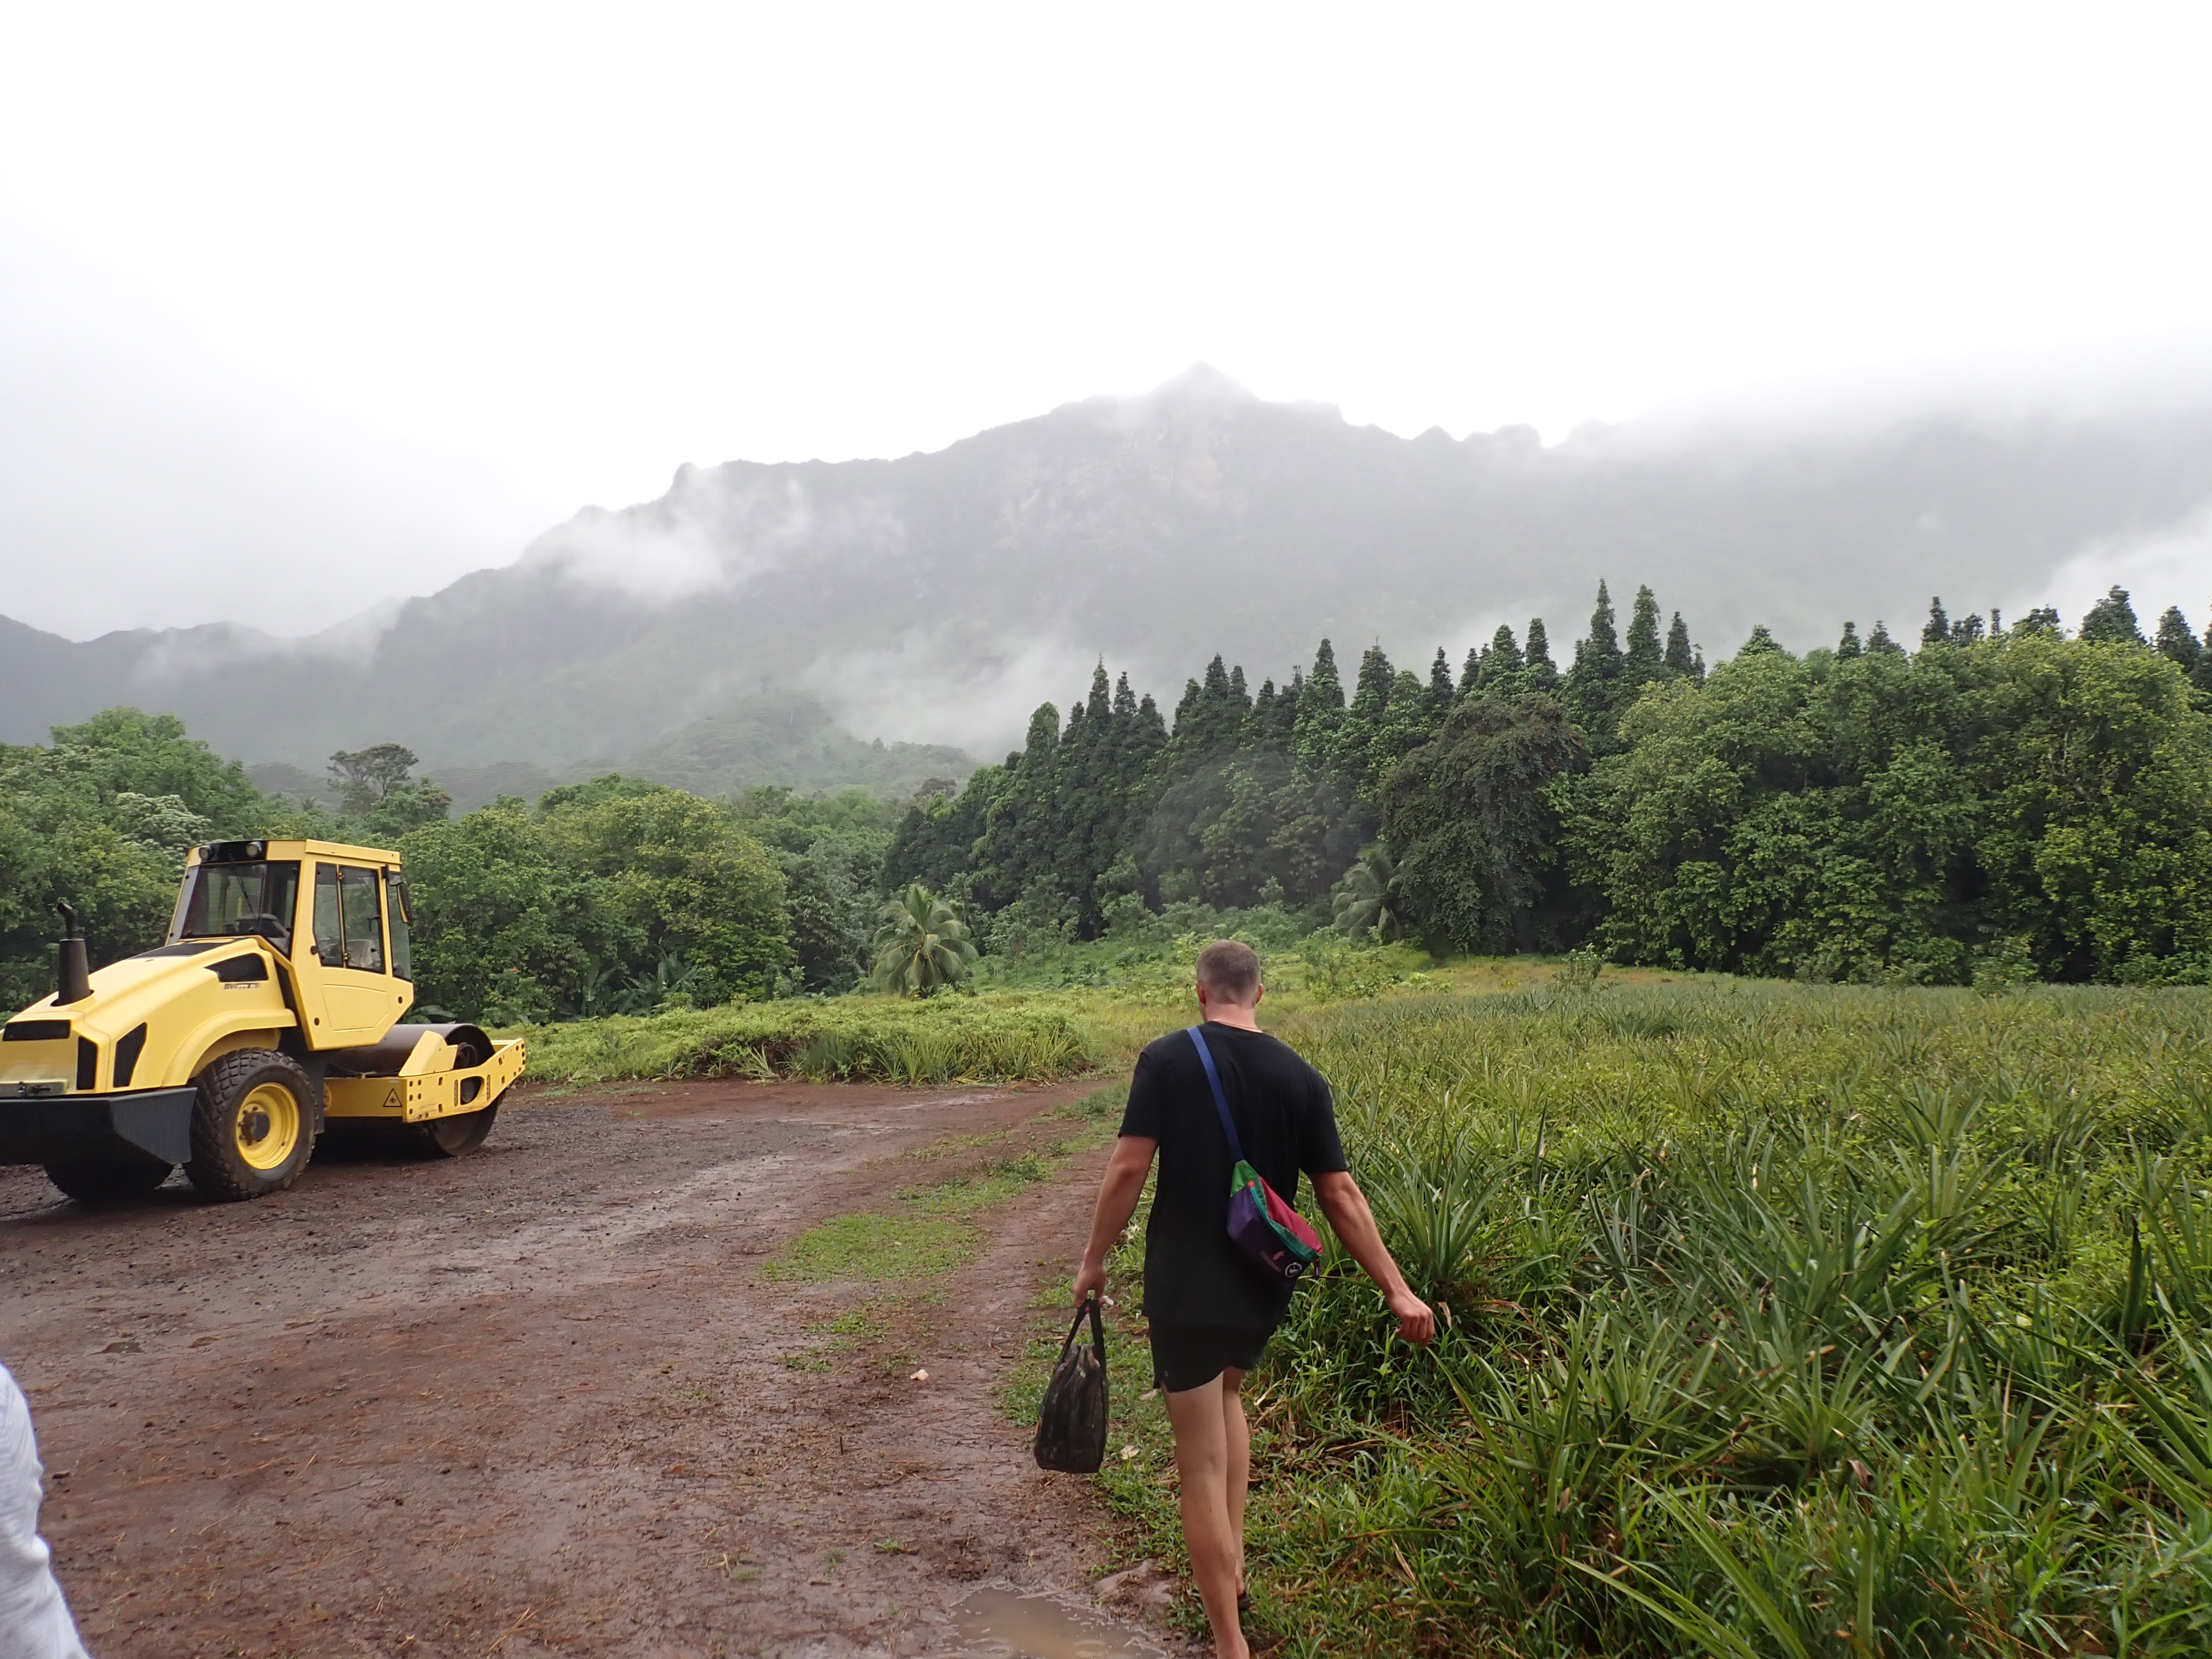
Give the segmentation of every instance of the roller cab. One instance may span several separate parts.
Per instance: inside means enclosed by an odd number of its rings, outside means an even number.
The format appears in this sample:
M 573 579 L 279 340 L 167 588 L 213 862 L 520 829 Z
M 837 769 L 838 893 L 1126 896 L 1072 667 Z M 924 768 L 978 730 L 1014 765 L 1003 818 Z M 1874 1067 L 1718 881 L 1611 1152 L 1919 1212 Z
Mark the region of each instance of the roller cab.
M 210 842 L 191 853 L 164 943 L 93 972 L 67 907 L 54 994 L 14 1016 L 0 1031 L 0 1163 L 39 1163 L 66 1193 L 90 1201 L 150 1190 L 181 1164 L 200 1190 L 222 1198 L 251 1198 L 290 1185 L 331 1118 L 384 1122 L 413 1133 L 427 1150 L 453 1155 L 482 1144 L 502 1094 L 524 1069 L 523 1044 L 494 1042 L 475 1026 L 403 1024 L 412 996 L 407 884 L 395 852 L 312 841 Z

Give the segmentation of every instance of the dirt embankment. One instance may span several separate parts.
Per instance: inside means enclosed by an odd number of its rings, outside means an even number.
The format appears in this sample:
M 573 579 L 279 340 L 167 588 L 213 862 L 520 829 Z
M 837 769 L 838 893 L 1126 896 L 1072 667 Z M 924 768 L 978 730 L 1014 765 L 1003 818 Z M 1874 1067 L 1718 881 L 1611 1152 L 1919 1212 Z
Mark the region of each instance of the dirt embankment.
M 951 1604 L 979 1583 L 1079 1588 L 1099 1559 L 1094 1515 L 1076 1481 L 1038 1474 L 993 1395 L 1025 1337 L 1039 1267 L 1078 1249 L 1099 1153 L 975 1218 L 988 1237 L 979 1256 L 915 1297 L 895 1287 L 769 1283 L 761 1262 L 816 1221 L 893 1204 L 896 1190 L 957 1170 L 908 1155 L 944 1139 L 1011 1130 L 998 1155 L 1066 1130 L 1018 1127 L 1092 1088 L 933 1090 L 702 1083 L 520 1098 L 480 1154 L 450 1164 L 320 1157 L 294 1191 L 256 1204 L 207 1206 L 176 1182 L 137 1209 L 96 1213 L 59 1200 L 35 1170 L 0 1170 L 0 1353 L 29 1394 L 51 1480 L 44 1524 L 89 1646 L 100 1659 L 194 1656 L 896 1655 L 958 1652 Z

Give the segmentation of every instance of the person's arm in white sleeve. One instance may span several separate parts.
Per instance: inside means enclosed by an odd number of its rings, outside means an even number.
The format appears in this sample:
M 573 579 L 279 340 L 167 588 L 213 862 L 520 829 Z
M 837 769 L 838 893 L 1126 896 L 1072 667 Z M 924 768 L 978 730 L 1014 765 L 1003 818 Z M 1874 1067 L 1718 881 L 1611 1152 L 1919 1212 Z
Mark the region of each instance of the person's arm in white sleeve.
M 37 1531 L 44 1485 L 27 1401 L 9 1372 L 0 1364 L 0 1659 L 88 1659 L 63 1594 L 52 1570 L 50 1550 Z

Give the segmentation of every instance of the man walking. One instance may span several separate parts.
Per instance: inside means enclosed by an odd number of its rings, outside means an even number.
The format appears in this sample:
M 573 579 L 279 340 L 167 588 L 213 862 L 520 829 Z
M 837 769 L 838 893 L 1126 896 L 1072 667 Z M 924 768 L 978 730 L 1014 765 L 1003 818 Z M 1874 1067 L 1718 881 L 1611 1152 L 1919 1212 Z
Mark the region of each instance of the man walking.
M 1106 1285 L 1105 1260 L 1133 1212 L 1156 1152 L 1161 1164 L 1146 1240 L 1145 1300 L 1157 1385 L 1165 1396 L 1176 1446 L 1185 1541 L 1220 1659 L 1249 1659 L 1238 1615 L 1243 1601 L 1243 1517 L 1249 1473 L 1249 1433 L 1238 1390 L 1288 1307 L 1291 1287 L 1249 1264 L 1226 1231 L 1233 1160 L 1197 1043 L 1183 1031 L 1150 1044 L 1137 1062 L 1121 1129 L 1100 1189 L 1074 1292 L 1079 1304 Z M 1260 1030 L 1255 1014 L 1263 993 L 1257 953 L 1239 941 L 1215 941 L 1198 954 L 1195 989 L 1205 1039 L 1248 1163 L 1294 1208 L 1301 1170 L 1311 1178 L 1316 1200 L 1340 1241 L 1380 1288 L 1405 1340 L 1424 1345 L 1434 1336 L 1434 1312 L 1412 1292 L 1382 1243 L 1367 1202 L 1346 1166 L 1327 1082 L 1291 1048 Z

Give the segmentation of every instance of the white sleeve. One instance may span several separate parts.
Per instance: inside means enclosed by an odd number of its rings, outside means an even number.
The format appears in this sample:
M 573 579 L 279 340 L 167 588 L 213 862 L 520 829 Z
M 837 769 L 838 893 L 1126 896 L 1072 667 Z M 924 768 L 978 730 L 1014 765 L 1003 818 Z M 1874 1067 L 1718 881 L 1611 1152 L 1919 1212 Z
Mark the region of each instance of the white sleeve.
M 51 1570 L 49 1548 L 38 1534 L 37 1522 L 43 1495 L 42 1477 L 28 1407 L 12 1376 L 0 1364 L 0 1659 L 88 1659 L 61 1590 Z

